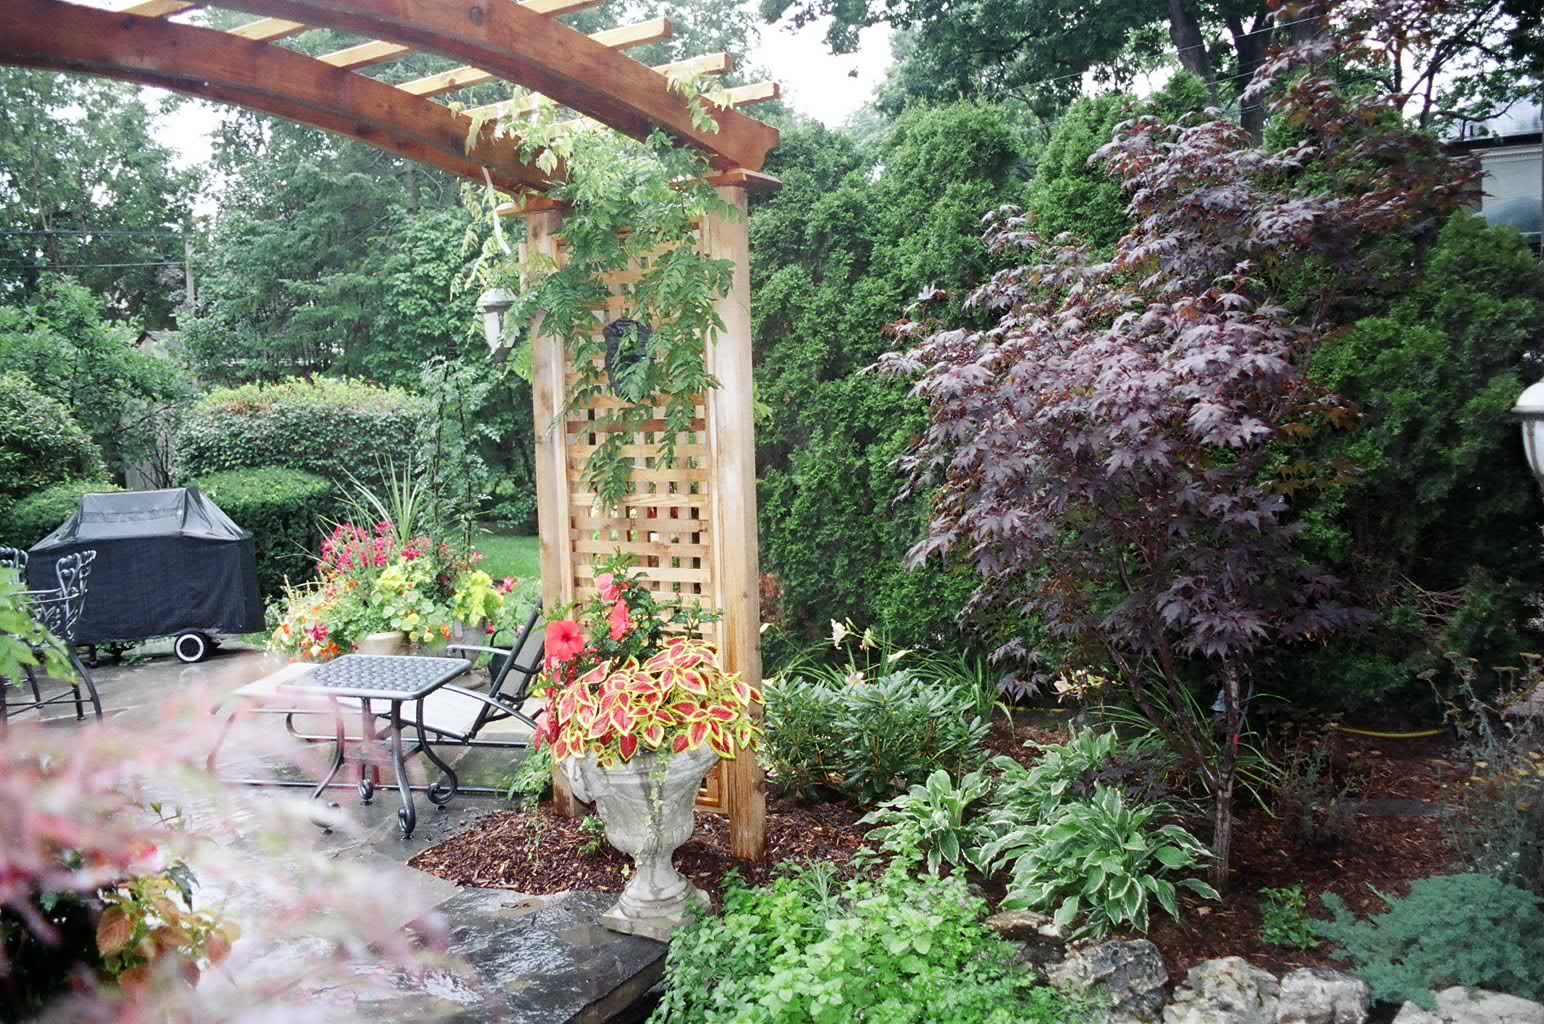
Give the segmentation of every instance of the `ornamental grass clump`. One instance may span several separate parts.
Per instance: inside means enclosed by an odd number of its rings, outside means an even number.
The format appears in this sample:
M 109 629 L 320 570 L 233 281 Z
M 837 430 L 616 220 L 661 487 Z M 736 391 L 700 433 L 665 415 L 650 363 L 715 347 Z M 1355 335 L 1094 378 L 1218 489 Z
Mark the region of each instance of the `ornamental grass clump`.
M 696 605 L 659 603 L 640 575 L 629 572 L 630 560 L 621 557 L 600 567 L 605 570 L 596 578 L 597 594 L 583 611 L 551 623 L 546 634 L 546 668 L 535 693 L 548 702 L 534 742 L 538 750 L 549 744 L 556 760 L 592 756 L 602 768 L 631 760 L 638 753 L 680 754 L 705 747 L 727 760 L 757 745 L 761 730 L 752 708 L 764 701 L 761 692 L 734 673 L 723 672 L 717 648 L 697 635 L 707 615 Z

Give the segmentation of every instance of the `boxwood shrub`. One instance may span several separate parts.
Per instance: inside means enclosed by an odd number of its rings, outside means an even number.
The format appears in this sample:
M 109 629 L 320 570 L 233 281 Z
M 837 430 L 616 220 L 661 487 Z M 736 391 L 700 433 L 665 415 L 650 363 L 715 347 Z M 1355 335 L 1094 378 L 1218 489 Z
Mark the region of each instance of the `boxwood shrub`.
M 63 403 L 44 394 L 26 377 L 18 373 L 0 373 L 0 502 L 19 499 L 64 481 L 106 478 L 101 451 Z
M 264 467 L 215 473 L 197 479 L 194 484 L 240 526 L 254 534 L 259 585 L 266 601 L 280 595 L 285 578 L 295 583 L 312 577 L 323 524 L 336 513 L 337 490 L 331 482 L 312 473 L 280 467 Z
M 55 484 L 15 502 L 0 507 L 0 546 L 29 548 L 54 530 L 78 509 L 80 498 L 83 494 L 121 491 L 117 485 L 101 480 L 71 480 Z
M 176 458 L 180 479 L 195 480 L 231 470 L 274 467 L 302 470 L 341 484 L 350 472 L 365 481 L 378 483 L 378 468 L 384 463 L 400 462 L 414 451 L 414 442 L 429 412 L 426 400 L 399 389 L 385 388 L 358 381 L 312 378 L 218 389 L 201 399 L 189 412 L 176 439 Z

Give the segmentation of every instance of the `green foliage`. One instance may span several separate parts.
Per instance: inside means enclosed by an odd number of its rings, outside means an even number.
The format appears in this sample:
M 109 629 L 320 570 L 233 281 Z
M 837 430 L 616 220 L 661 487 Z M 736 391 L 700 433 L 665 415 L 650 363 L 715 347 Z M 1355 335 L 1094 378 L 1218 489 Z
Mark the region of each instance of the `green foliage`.
M 0 307 L 0 365 L 28 376 L 40 391 L 64 404 L 106 455 L 108 466 L 120 479 L 131 467 L 163 462 L 163 426 L 189 396 L 189 385 L 169 361 L 136 350 L 133 330 L 108 322 L 101 299 L 70 278 L 46 274 L 24 305 Z
M 239 526 L 253 533 L 260 591 L 269 600 L 282 593 L 286 579 L 296 583 L 311 578 L 315 568 L 315 548 L 322 525 L 336 513 L 337 498 L 334 486 L 327 479 L 302 471 L 277 466 L 214 473 L 198 478 L 193 482 Z
M 1300 885 L 1280 888 L 1264 888 L 1260 889 L 1261 937 L 1264 942 L 1273 946 L 1292 949 L 1312 949 L 1320 943 L 1314 932 L 1314 923 L 1306 913 L 1307 897 Z
M 484 247 L 477 278 L 484 284 L 506 287 L 519 297 L 505 315 L 509 338 L 540 313 L 543 332 L 564 342 L 576 378 L 563 397 L 566 409 L 581 406 L 598 397 L 613 396 L 622 404 L 600 408 L 594 423 L 601 437 L 584 468 L 583 479 L 602 507 L 615 509 L 632 490 L 633 457 L 622 452 L 636 433 L 653 433 L 660 467 L 675 464 L 677 439 L 691 432 L 698 400 L 719 383 L 707 370 L 707 347 L 725 327 L 716 306 L 733 284 L 734 261 L 697 244 L 704 218 L 739 216 L 705 181 L 706 158 L 657 131 L 641 143 L 616 132 L 574 132 L 554 108 L 545 108 L 534 121 L 522 120 L 518 125 L 522 157 L 550 170 L 563 160 L 569 176 L 547 194 L 567 206 L 558 235 L 564 246 L 562 263 L 539 251 L 507 250 L 492 231 Z M 615 350 L 597 329 L 596 310 L 605 308 L 610 291 L 608 275 L 634 270 L 637 276 L 623 287 Z M 706 118 L 704 102 L 693 94 L 689 102 L 696 118 Z M 647 422 L 663 418 L 665 430 L 646 430 Z M 491 200 L 481 208 L 484 216 L 497 219 Z
M 1165 747 L 1155 736 L 1145 734 L 1124 745 L 1114 729 L 1103 732 L 1074 729 L 1067 740 L 1060 744 L 1026 744 L 1039 750 L 1040 756 L 1032 767 L 1027 768 L 1008 756 L 999 756 L 992 761 L 999 774 L 996 801 L 1010 821 L 1050 821 L 1064 802 L 1072 796 L 1087 795 L 1076 792 L 1077 785 L 1091 783 L 1119 754 L 1130 756 L 1162 755 Z
M 0 501 L 15 499 L 63 481 L 105 475 L 100 450 L 72 416 L 64 404 L 42 393 L 23 375 L 9 372 L 0 375 Z
M 26 668 L 40 669 L 53 678 L 72 679 L 74 674 L 59 640 L 55 638 L 32 618 L 24 592 L 25 583 L 16 579 L 12 573 L 0 573 L 0 685 L 24 685 Z
M 788 127 L 768 166 L 786 185 L 778 195 L 759 201 L 751 218 L 757 395 L 772 411 L 758 429 L 763 570 L 781 581 L 781 611 L 789 627 L 809 633 L 830 619 L 848 616 L 884 624 L 898 645 L 957 649 L 964 643 L 953 619 L 976 582 L 970 569 L 935 566 L 912 573 L 902 566 L 905 553 L 924 531 L 925 501 L 897 501 L 901 483 L 894 465 L 925 424 L 921 408 L 905 396 L 905 385 L 859 372 L 891 346 L 882 330 L 920 289 L 932 284 L 960 295 L 991 266 L 976 236 L 981 212 L 1017 196 L 1024 182 L 1024 137 L 1013 111 L 965 104 L 903 116 L 875 152 L 861 152 L 850 139 L 813 124 Z
M 528 753 L 520 761 L 502 785 L 505 799 L 533 805 L 546 797 L 552 787 L 553 757 L 550 745 Z
M 177 439 L 177 459 L 180 478 L 195 479 L 223 471 L 273 466 L 302 470 L 341 484 L 351 474 L 371 484 L 381 483 L 381 467 L 412 457 L 428 411 L 422 400 L 396 388 L 383 388 L 356 381 L 315 378 L 217 389 L 196 403 L 189 411 Z
M 1321 899 L 1333 915 L 1332 921 L 1316 923 L 1318 933 L 1335 945 L 1334 955 L 1351 961 L 1357 973 L 1369 982 L 1374 1000 L 1398 1003 L 1409 1000 L 1431 1008 L 1434 991 L 1457 985 L 1478 987 L 1532 999 L 1544 998 L 1544 977 L 1538 969 L 1544 949 L 1544 915 L 1535 896 L 1485 875 L 1465 874 L 1422 879 L 1413 884 L 1407 897 L 1392 899 L 1383 896 L 1388 911 L 1359 921 L 1332 892 Z
M 5 546 L 29 548 L 54 530 L 78 510 L 80 497 L 85 494 L 120 491 L 118 486 L 104 480 L 71 480 L 49 486 L 8 506 L 0 507 L 0 542 Z
M 812 865 L 754 890 L 730 876 L 721 917 L 705 917 L 674 936 L 667 959 L 664 998 L 649 1020 L 653 1024 L 792 1024 L 796 1022 L 898 1024 L 1052 1024 L 1077 1019 L 1077 1007 L 1050 988 L 1033 987 L 1027 975 L 1010 967 L 1011 948 L 980 923 L 985 904 L 968 892 L 962 878 L 910 877 L 913 858 L 898 858 L 881 875 L 837 882 L 830 864 Z
M 1538 500 L 1510 410 L 1525 381 L 1537 378 L 1535 342 L 1544 330 L 1544 273 L 1515 230 L 1488 226 L 1477 216 L 1459 212 L 1446 223 L 1427 254 L 1418 284 L 1402 290 L 1386 309 L 1327 342 L 1313 357 L 1311 377 L 1359 406 L 1364 417 L 1356 431 L 1321 438 L 1309 456 L 1325 480 L 1305 506 L 1307 554 L 1344 575 L 1364 604 L 1379 613 L 1379 627 L 1364 638 L 1343 638 L 1317 656 L 1283 662 L 1283 670 L 1324 701 L 1345 704 L 1382 700 L 1411 689 L 1422 670 L 1445 667 L 1441 655 L 1452 649 L 1490 664 L 1517 664 L 1517 628 L 1526 614 L 1526 596 L 1544 586 L 1537 550 Z
M 138 321 L 150 329 L 167 327 L 181 295 L 182 228 L 189 215 L 197 173 L 174 168 L 174 154 L 156 139 L 151 111 L 139 86 L 92 76 L 0 67 L 0 230 L 0 303 L 24 305 L 48 284 L 48 267 L 66 267 L 88 292 L 100 297 L 112 318 Z M 170 97 L 161 108 L 169 112 L 185 100 Z
M 1130 227 L 1122 186 L 1102 166 L 1089 164 L 1094 153 L 1112 140 L 1116 126 L 1140 112 L 1134 102 L 1118 94 L 1077 100 L 1064 112 L 1039 156 L 1039 162 L 1025 202 L 1037 232 L 1047 240 L 1069 231 L 1082 242 L 1107 251 Z
M 986 845 L 980 855 L 984 862 L 1012 869 L 1004 908 L 1054 909 L 1054 921 L 1065 930 L 1083 915 L 1083 921 L 1072 933 L 1080 937 L 1102 937 L 1111 929 L 1129 925 L 1144 933 L 1148 927 L 1150 898 L 1171 916 L 1179 916 L 1176 887 L 1186 888 L 1206 898 L 1220 899 L 1216 891 L 1196 878 L 1182 877 L 1172 881 L 1168 876 L 1196 871 L 1211 853 L 1178 824 L 1149 825 L 1161 808 L 1129 806 L 1118 790 L 1100 785 L 1091 800 L 1064 802 L 1048 821 L 1012 829 Z
M 931 773 L 923 785 L 915 785 L 905 794 L 888 801 L 861 819 L 861 823 L 878 825 L 868 833 L 868 838 L 879 842 L 882 849 L 895 854 L 913 850 L 924 855 L 929 872 L 937 876 L 944 861 L 952 867 L 975 866 L 975 855 L 980 846 L 990 838 L 990 832 L 979 819 L 980 805 L 993 789 L 990 779 L 978 772 L 967 773 L 955 786 L 947 772 L 940 770 Z
M 871 681 L 856 679 L 851 684 L 820 678 L 787 677 L 770 681 L 765 688 L 767 737 L 761 754 L 778 784 L 794 795 L 808 797 L 824 786 L 835 786 L 861 804 L 874 804 L 925 780 L 936 768 L 951 774 L 979 766 L 988 725 L 972 716 L 973 698 L 962 688 L 940 687 L 905 669 Z

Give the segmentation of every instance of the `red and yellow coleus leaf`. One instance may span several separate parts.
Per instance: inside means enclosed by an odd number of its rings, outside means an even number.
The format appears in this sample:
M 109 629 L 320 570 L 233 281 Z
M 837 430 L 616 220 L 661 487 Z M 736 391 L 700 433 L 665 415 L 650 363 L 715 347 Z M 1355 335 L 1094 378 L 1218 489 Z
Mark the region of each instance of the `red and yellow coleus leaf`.
M 629 760 L 637 750 L 639 743 L 638 737 L 630 734 L 623 734 L 619 740 L 619 751 L 624 761 Z

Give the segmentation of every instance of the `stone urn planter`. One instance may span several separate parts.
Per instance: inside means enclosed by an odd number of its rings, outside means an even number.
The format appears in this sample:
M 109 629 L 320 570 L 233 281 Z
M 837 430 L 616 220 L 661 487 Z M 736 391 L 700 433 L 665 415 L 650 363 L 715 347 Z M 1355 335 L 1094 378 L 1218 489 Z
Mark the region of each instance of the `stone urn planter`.
M 358 641 L 355 653 L 366 655 L 398 655 L 406 653 L 407 647 L 405 634 L 400 631 L 386 631 L 368 634 Z
M 666 941 L 685 922 L 688 906 L 709 904 L 707 895 L 676 870 L 672 862 L 673 852 L 693 834 L 695 798 L 705 776 L 719 758 L 710 748 L 705 747 L 667 757 L 642 751 L 629 761 L 602 768 L 592 756 L 570 758 L 561 763 L 577 798 L 594 802 L 605 824 L 608 842 L 634 859 L 636 869 L 616 905 L 601 916 L 600 923 L 611 930 Z

